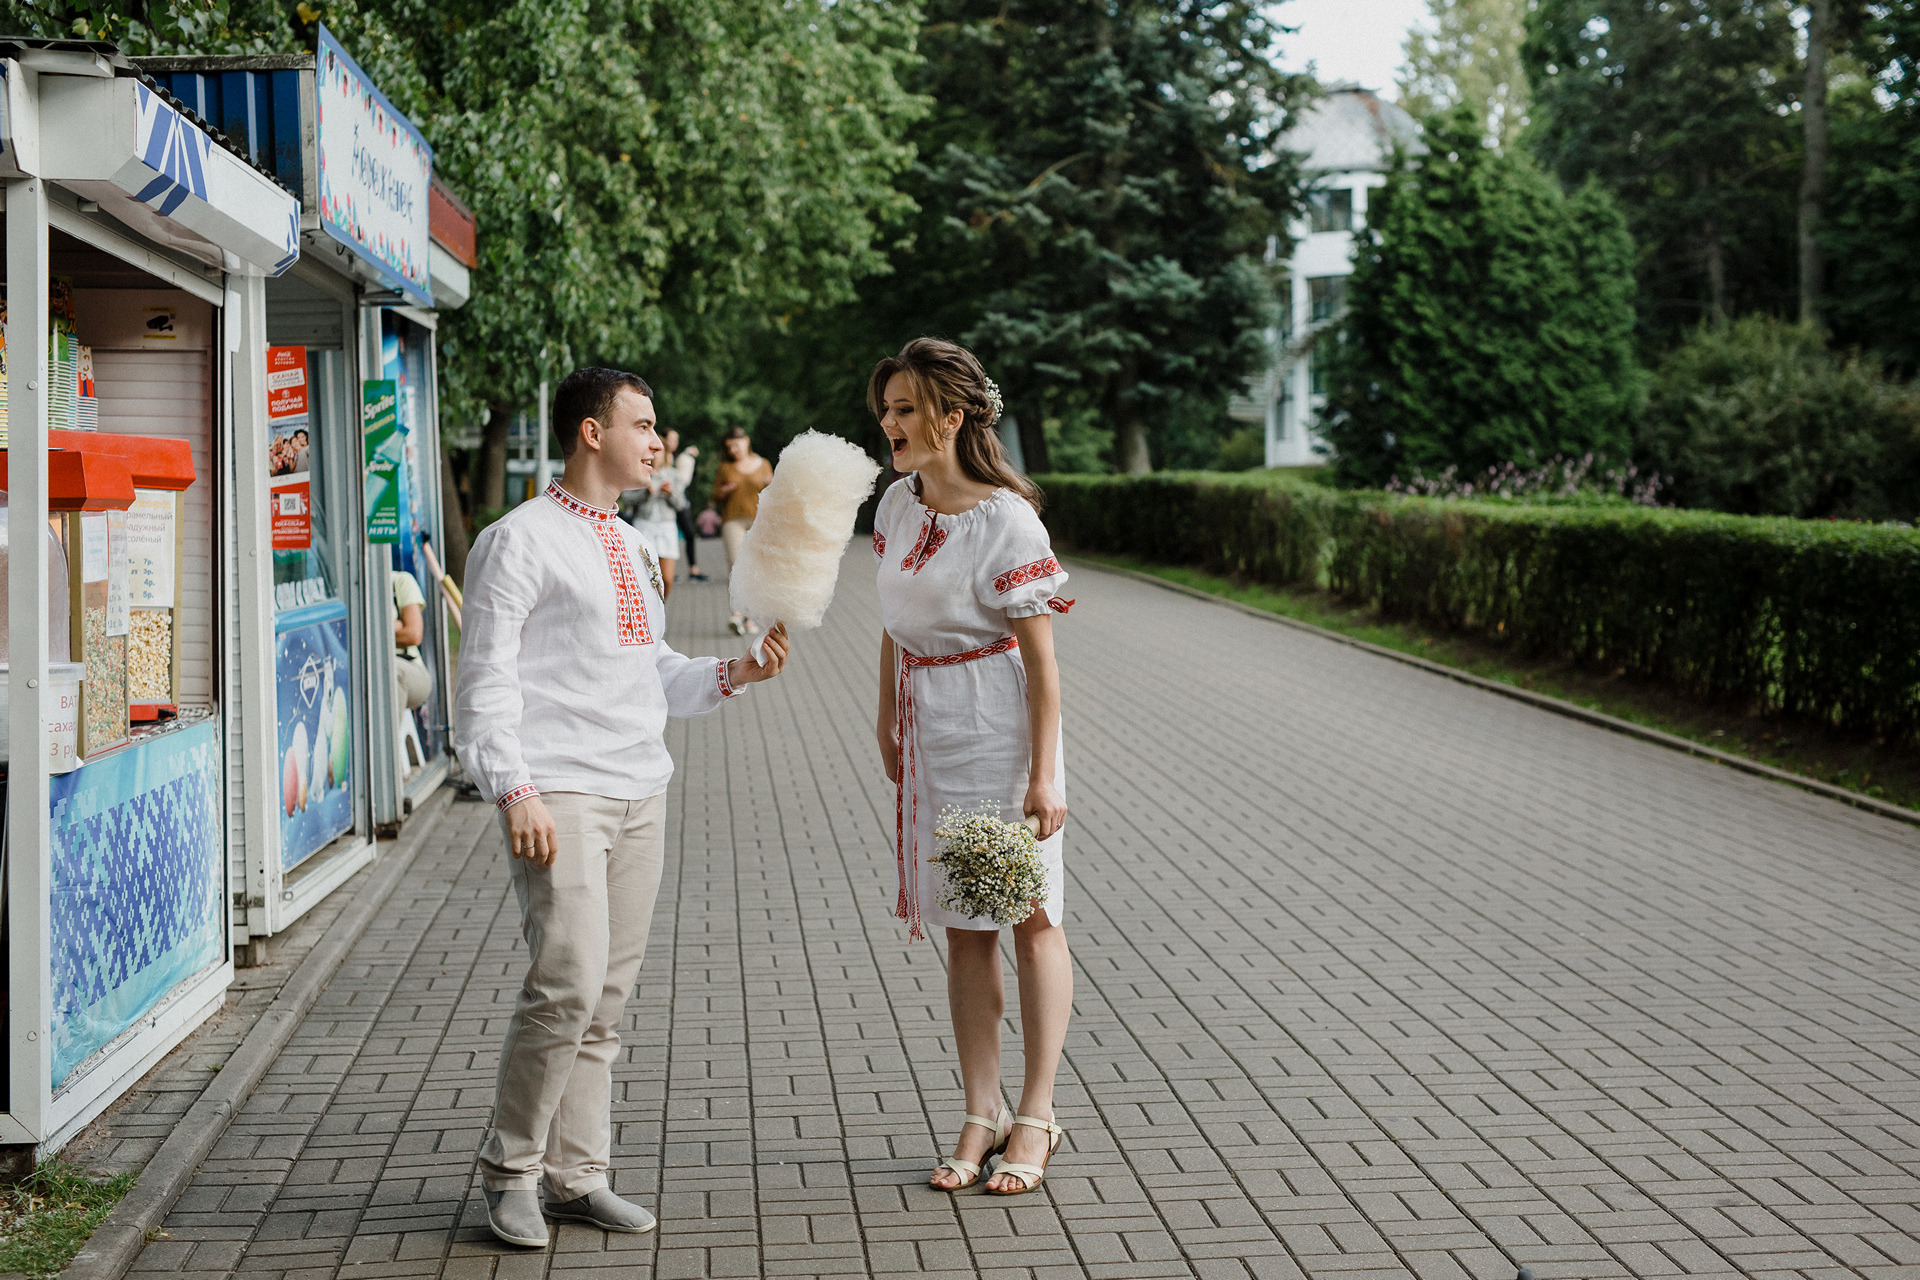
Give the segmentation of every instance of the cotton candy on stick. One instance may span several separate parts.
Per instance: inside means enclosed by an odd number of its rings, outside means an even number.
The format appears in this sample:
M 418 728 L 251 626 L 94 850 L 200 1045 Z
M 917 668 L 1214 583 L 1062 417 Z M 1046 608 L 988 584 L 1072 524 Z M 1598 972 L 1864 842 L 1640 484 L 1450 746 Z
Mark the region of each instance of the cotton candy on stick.
M 810 430 L 799 435 L 783 449 L 771 483 L 761 494 L 756 516 L 730 574 L 731 607 L 765 628 L 783 621 L 790 632 L 818 628 L 833 596 L 837 575 L 859 508 L 870 492 L 881 468 L 864 451 L 844 439 Z M 763 660 L 764 633 L 752 648 L 756 661 Z

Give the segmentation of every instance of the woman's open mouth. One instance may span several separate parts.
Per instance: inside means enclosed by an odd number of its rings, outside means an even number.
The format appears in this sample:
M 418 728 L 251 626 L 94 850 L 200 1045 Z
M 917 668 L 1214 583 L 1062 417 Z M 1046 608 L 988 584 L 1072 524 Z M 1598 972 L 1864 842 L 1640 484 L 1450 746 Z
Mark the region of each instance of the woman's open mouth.
M 907 440 L 903 437 L 889 437 L 891 450 L 896 455 L 902 452 L 907 445 Z

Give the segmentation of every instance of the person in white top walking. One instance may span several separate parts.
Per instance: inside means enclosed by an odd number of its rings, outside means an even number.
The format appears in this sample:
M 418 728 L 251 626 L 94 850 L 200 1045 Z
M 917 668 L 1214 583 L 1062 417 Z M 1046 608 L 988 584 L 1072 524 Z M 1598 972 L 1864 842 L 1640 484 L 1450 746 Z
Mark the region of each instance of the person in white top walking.
M 635 374 L 591 367 L 570 373 L 557 387 L 551 420 L 565 459 L 562 477 L 480 533 L 468 560 L 455 737 L 461 763 L 500 811 L 530 961 L 500 1056 L 494 1116 L 478 1156 L 494 1235 L 510 1243 L 538 1247 L 549 1241 L 543 1215 L 630 1233 L 652 1230 L 653 1214 L 615 1195 L 609 1184 L 611 1075 L 622 1012 L 640 969 L 663 866 L 665 796 L 673 765 L 662 738 L 666 717 L 708 714 L 749 684 L 777 676 L 788 657 L 784 627 L 768 633 L 764 661 L 683 656 L 666 645 L 664 592 L 653 556 L 616 510 L 621 491 L 645 487 L 661 448 L 649 386 Z

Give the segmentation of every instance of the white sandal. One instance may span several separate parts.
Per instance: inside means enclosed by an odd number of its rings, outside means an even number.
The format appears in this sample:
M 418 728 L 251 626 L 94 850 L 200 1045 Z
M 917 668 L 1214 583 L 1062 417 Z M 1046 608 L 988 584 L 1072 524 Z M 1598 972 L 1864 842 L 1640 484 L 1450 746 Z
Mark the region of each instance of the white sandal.
M 1020 1179 L 1022 1184 L 1017 1190 L 997 1190 L 986 1188 L 991 1195 L 1016 1195 L 1034 1191 L 1044 1180 L 1046 1166 L 1007 1162 L 1003 1157 L 995 1167 L 994 1176 L 1008 1174 Z M 1050 1120 L 1043 1120 L 1023 1115 L 1015 1115 L 1013 1123 L 1046 1130 L 1050 1136 L 1047 1157 L 1048 1163 L 1060 1145 L 1066 1131 Z
M 1004 1151 L 1012 1130 L 1012 1123 L 1009 1119 L 1009 1110 L 1003 1101 L 996 1121 L 972 1114 L 965 1115 L 963 1125 L 976 1125 L 988 1129 L 994 1136 L 994 1144 L 983 1154 L 982 1162 Z M 958 1191 L 971 1187 L 979 1181 L 982 1171 L 982 1164 L 962 1159 L 956 1156 L 949 1156 L 942 1159 L 935 1171 L 952 1170 L 962 1180 L 954 1186 L 943 1186 L 930 1181 L 929 1185 L 935 1190 Z

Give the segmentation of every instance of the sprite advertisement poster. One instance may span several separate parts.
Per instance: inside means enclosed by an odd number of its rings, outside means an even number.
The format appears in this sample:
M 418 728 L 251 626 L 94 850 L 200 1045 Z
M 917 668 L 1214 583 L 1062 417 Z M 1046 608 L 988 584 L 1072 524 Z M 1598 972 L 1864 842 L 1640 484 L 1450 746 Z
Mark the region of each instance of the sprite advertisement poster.
M 399 427 L 397 408 L 397 386 L 394 380 L 366 380 L 363 385 L 362 423 L 365 453 L 365 480 L 364 503 L 369 543 L 394 544 L 399 542 L 402 500 L 401 486 L 406 441 Z

